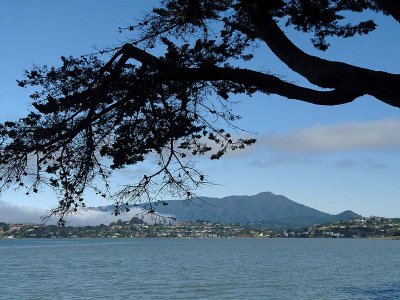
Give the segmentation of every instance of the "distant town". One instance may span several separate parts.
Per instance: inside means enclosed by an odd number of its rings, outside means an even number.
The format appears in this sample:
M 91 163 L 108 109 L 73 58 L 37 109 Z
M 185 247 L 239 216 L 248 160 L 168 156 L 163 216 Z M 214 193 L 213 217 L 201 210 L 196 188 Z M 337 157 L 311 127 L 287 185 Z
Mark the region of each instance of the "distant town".
M 170 225 L 162 224 L 148 224 L 138 217 L 134 217 L 129 221 L 123 221 L 119 220 L 108 225 L 75 227 L 69 226 L 62 227 L 53 225 L 14 224 L 0 223 L 0 238 L 10 239 L 17 238 L 365 238 L 388 239 L 400 239 L 400 218 L 394 219 L 379 217 L 375 217 L 361 218 L 349 221 L 344 221 L 328 224 L 282 230 L 265 230 L 255 229 L 245 225 L 233 224 L 223 224 L 216 222 L 212 223 L 207 221 L 199 220 L 195 222 L 187 222 Z

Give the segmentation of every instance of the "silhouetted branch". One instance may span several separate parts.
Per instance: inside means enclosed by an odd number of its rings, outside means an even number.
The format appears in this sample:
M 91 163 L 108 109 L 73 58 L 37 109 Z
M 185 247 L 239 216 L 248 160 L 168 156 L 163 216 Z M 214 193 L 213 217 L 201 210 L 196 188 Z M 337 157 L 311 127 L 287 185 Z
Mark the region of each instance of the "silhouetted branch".
M 395 0 L 376 0 L 378 7 L 379 7 L 386 13 L 392 16 L 398 22 L 400 22 L 400 8 L 399 1 Z
M 400 75 L 357 67 L 346 63 L 331 61 L 307 54 L 301 50 L 290 41 L 272 18 L 266 11 L 255 6 L 250 12 L 251 19 L 257 31 L 258 37 L 265 41 L 268 46 L 274 53 L 277 57 L 297 73 L 303 76 L 312 83 L 323 88 L 332 88 L 360 95 L 369 94 L 384 102 L 393 106 L 400 107 L 400 101 L 398 97 L 398 92 L 400 89 Z

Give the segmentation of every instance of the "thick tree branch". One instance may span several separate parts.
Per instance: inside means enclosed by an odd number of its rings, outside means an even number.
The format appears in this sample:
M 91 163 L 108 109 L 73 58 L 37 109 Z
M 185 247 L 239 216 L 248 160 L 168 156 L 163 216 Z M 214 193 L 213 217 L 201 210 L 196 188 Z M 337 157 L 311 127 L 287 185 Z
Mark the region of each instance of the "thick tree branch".
M 131 56 L 131 58 L 139 61 L 144 64 L 149 64 L 160 71 L 158 78 L 164 80 L 195 81 L 201 80 L 204 81 L 217 81 L 226 80 L 241 84 L 249 88 L 255 88 L 265 93 L 277 94 L 290 99 L 294 99 L 318 105 L 338 105 L 348 103 L 352 101 L 363 94 L 353 89 L 339 89 L 331 91 L 318 91 L 311 89 L 298 86 L 284 81 L 275 76 L 251 70 L 246 69 L 223 67 L 181 68 L 177 68 L 150 54 L 131 45 L 125 45 L 124 47 L 126 54 Z
M 174 66 L 171 65 L 152 55 L 143 50 L 136 47 L 131 44 L 125 44 L 122 48 L 121 50 L 132 58 L 140 62 L 145 65 L 147 65 L 156 69 L 160 71 L 164 71 L 168 70 L 173 69 Z
M 284 81 L 275 76 L 258 72 L 252 70 L 235 68 L 221 67 L 207 67 L 201 68 L 180 69 L 174 72 L 170 72 L 160 76 L 161 77 L 174 80 L 195 81 L 217 81 L 226 80 L 241 84 L 248 88 L 255 88 L 262 92 L 270 94 L 276 94 L 290 99 L 294 99 L 318 105 L 324 105 L 328 106 L 345 104 L 350 102 L 363 95 L 352 90 L 317 91 L 312 89 L 302 87 Z
M 392 16 L 393 18 L 399 22 L 400 22 L 400 2 L 397 0 L 377 0 L 377 5 L 386 13 Z
M 384 102 L 393 106 L 400 107 L 400 98 L 398 94 L 400 90 L 400 75 L 379 71 L 375 71 L 340 62 L 330 61 L 305 53 L 290 41 L 272 18 L 268 15 L 268 11 L 256 6 L 252 6 L 249 13 L 256 31 L 252 31 L 252 35 L 257 34 L 257 37 L 263 40 L 279 59 L 295 72 L 303 76 L 310 82 L 321 87 L 348 90 L 352 90 L 356 93 L 371 95 Z

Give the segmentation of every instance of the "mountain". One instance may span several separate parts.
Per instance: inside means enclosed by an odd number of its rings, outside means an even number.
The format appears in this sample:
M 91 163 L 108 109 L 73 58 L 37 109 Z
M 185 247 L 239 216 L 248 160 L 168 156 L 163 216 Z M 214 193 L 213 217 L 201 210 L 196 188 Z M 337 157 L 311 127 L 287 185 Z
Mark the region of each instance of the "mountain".
M 335 215 L 336 219 L 339 221 L 344 221 L 356 219 L 361 217 L 361 216 L 357 214 L 350 210 L 347 210 L 339 214 Z
M 230 196 L 222 198 L 212 198 L 204 197 L 192 199 L 190 202 L 172 200 L 161 203 L 154 203 L 153 207 L 159 214 L 176 216 L 177 222 L 187 221 L 206 220 L 212 222 L 230 223 L 251 224 L 255 227 L 273 228 L 280 227 L 294 227 L 305 226 L 335 222 L 341 220 L 348 220 L 357 218 L 361 216 L 351 211 L 345 211 L 337 215 L 328 214 L 295 202 L 281 195 L 276 195 L 270 192 L 265 192 L 250 196 Z M 104 211 L 112 211 L 113 206 L 107 206 L 96 209 Z

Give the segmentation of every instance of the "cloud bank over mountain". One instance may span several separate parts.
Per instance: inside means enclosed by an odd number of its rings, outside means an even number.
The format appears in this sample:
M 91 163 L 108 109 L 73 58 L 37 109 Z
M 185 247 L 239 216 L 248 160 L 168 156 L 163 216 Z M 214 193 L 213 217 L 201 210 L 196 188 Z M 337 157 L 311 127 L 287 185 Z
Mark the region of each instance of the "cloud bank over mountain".
M 133 208 L 128 213 L 124 213 L 118 216 L 113 216 L 110 212 L 106 212 L 90 209 L 74 215 L 68 216 L 66 225 L 81 226 L 106 224 L 107 225 L 120 219 L 124 221 L 127 221 L 138 215 L 142 210 L 139 208 Z M 0 221 L 8 223 L 31 223 L 38 224 L 42 223 L 41 217 L 46 215 L 46 211 L 38 209 L 13 205 L 3 201 L 0 201 Z M 46 224 L 56 224 L 58 218 L 53 218 Z
M 8 223 L 17 223 L 21 222 L 26 223 L 40 223 L 41 221 L 40 217 L 44 215 L 45 211 L 33 208 L 16 206 L 0 200 L 0 221 Z

